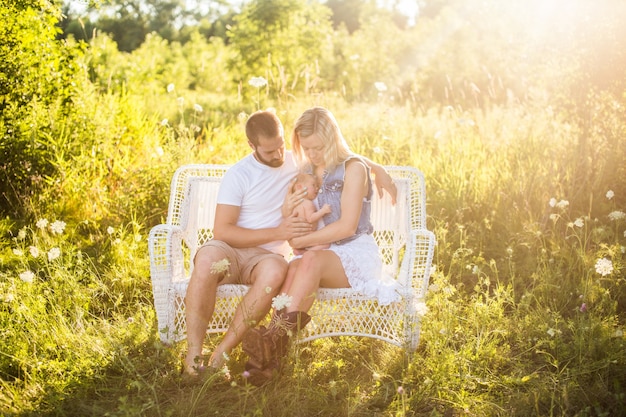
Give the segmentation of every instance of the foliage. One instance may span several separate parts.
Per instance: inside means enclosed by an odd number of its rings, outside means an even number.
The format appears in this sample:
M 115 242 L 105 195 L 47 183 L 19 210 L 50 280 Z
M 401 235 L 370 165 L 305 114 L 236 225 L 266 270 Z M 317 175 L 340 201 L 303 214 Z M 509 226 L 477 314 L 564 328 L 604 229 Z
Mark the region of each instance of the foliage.
M 320 59 L 328 54 L 331 31 L 329 9 L 316 2 L 309 3 L 303 0 L 253 0 L 244 6 L 242 13 L 235 18 L 236 23 L 229 32 L 229 39 L 236 54 L 230 59 L 229 67 L 233 74 L 234 81 L 239 83 L 246 82 L 253 76 L 262 76 L 271 81 L 273 95 L 285 96 L 288 91 L 301 91 L 308 92 L 315 86 L 318 76 L 318 68 Z
M 571 20 L 551 20 L 556 30 L 547 32 L 537 19 L 529 32 L 523 22 L 541 2 L 429 2 L 417 27 L 401 29 L 390 16 L 362 9 L 358 29 L 333 31 L 327 9 L 297 1 L 251 3 L 233 22 L 231 43 L 203 36 L 203 29 L 187 31 L 188 40 L 177 42 L 153 33 L 131 53 L 122 51 L 109 35 L 98 34 L 86 45 L 56 38 L 57 9 L 45 1 L 0 1 L 5 23 L 0 28 L 2 215 L 0 222 L 0 415 L 107 415 L 116 416 L 205 415 L 208 409 L 220 415 L 369 415 L 621 416 L 626 408 L 626 340 L 624 336 L 626 303 L 626 92 L 619 64 L 623 58 L 622 5 L 612 0 L 576 3 L 587 15 L 564 14 Z M 278 381 L 260 389 L 249 386 L 242 374 L 245 356 L 236 348 L 229 362 L 231 381 L 217 373 L 196 386 L 185 386 L 178 373 L 184 345 L 164 346 L 158 340 L 152 302 L 146 242 L 149 228 L 165 219 L 170 178 L 180 163 L 232 163 L 250 152 L 242 130 L 246 115 L 260 107 L 274 106 L 288 131 L 300 112 L 314 104 L 328 106 L 336 116 L 352 149 L 383 164 L 419 166 L 427 180 L 428 223 L 438 240 L 419 349 L 413 356 L 377 341 L 353 338 L 327 339 L 297 346 Z M 265 77 L 268 85 L 258 89 L 247 82 L 252 77 Z M 207 350 L 220 338 L 209 337 Z M 582 25 L 585 17 L 596 24 Z
M 71 84 L 72 75 L 76 69 L 74 58 L 81 54 L 78 47 L 54 41 L 57 29 L 54 25 L 59 20 L 59 10 L 49 1 L 24 1 L 16 2 L 3 0 L 0 4 L 0 14 L 12 17 L 4 20 L 0 33 L 0 162 L 0 213 L 21 212 L 22 202 L 34 197 L 41 189 L 44 178 L 54 173 L 51 161 L 54 155 L 47 145 L 47 139 L 54 133 L 56 120 L 62 119 L 70 103 L 74 88 Z

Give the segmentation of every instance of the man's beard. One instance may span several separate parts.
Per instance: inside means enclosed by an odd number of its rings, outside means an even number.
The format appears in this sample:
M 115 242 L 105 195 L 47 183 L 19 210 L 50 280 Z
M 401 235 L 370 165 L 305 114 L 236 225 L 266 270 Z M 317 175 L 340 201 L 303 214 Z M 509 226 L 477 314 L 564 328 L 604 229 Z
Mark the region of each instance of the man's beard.
M 276 168 L 282 166 L 284 162 L 284 158 L 277 158 L 270 160 L 269 161 L 264 159 L 256 150 L 255 152 L 255 156 L 258 161 L 268 166 Z

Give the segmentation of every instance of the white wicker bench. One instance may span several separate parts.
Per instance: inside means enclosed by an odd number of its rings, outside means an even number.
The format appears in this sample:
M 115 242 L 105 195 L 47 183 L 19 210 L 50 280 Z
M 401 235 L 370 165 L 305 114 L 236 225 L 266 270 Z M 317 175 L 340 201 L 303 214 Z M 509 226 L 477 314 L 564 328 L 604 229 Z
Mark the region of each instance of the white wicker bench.
M 402 301 L 384 306 L 352 289 L 320 289 L 316 302 L 310 312 L 313 320 L 303 331 L 299 340 L 303 342 L 326 336 L 364 336 L 379 339 L 412 351 L 416 349 L 419 339 L 420 324 L 419 303 L 424 301 L 428 285 L 435 242 L 434 234 L 426 229 L 425 190 L 423 175 L 416 168 L 388 166 L 387 170 L 394 179 L 398 189 L 397 203 L 393 206 L 387 193 L 380 199 L 375 192 L 372 205 L 372 219 L 374 232 L 386 270 L 394 275 L 401 285 Z M 167 219 L 167 223 L 152 227 L 149 238 L 150 267 L 154 299 L 161 341 L 168 343 L 185 339 L 184 297 L 193 266 L 190 262 L 199 246 L 211 238 L 217 193 L 221 178 L 229 165 L 187 165 L 179 168 L 173 176 Z M 249 287 L 242 285 L 220 285 L 212 321 L 209 326 L 208 333 L 224 332 L 228 328 L 237 305 Z

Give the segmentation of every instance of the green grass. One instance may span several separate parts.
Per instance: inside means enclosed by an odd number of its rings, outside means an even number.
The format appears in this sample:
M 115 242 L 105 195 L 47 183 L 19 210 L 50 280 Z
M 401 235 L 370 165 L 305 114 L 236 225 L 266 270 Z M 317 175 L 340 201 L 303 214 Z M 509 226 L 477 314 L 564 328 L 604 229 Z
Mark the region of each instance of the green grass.
M 169 347 L 159 343 L 152 301 L 146 238 L 151 227 L 165 219 L 171 175 L 181 163 L 232 163 L 249 152 L 239 114 L 254 111 L 255 104 L 193 91 L 179 91 L 176 96 L 188 98 L 183 109 L 167 90 L 147 97 L 129 93 L 104 93 L 84 89 L 75 99 L 76 112 L 58 121 L 47 145 L 58 158 L 53 162 L 59 176 L 44 179 L 43 192 L 24 202 L 28 217 L 0 219 L 0 414 L 64 416 L 461 416 L 620 416 L 626 408 L 625 270 L 626 190 L 625 185 L 626 119 L 620 117 L 625 97 L 591 96 L 589 107 L 557 115 L 544 103 L 527 103 L 473 110 L 448 107 L 425 109 L 386 102 L 350 104 L 335 96 L 305 96 L 275 107 L 289 131 L 299 112 L 316 103 L 333 110 L 352 149 L 384 164 L 417 166 L 426 175 L 428 224 L 437 236 L 435 263 L 419 347 L 414 356 L 378 341 L 354 338 L 325 339 L 297 347 L 283 376 L 264 388 L 247 386 L 241 375 L 245 358 L 237 348 L 228 364 L 232 379 L 226 382 L 219 374 L 198 385 L 186 386 L 178 375 L 185 343 Z M 612 271 L 604 276 L 595 267 L 599 259 L 611 261 Z M 68 223 L 61 233 L 55 233 L 51 225 L 56 220 Z M 592 130 L 586 129 L 584 121 L 592 112 L 596 121 Z M 207 350 L 218 341 L 218 335 L 207 339 Z M 50 223 L 41 229 L 36 223 L 45 217 Z M 195 101 L 202 102 L 203 112 L 192 109 Z

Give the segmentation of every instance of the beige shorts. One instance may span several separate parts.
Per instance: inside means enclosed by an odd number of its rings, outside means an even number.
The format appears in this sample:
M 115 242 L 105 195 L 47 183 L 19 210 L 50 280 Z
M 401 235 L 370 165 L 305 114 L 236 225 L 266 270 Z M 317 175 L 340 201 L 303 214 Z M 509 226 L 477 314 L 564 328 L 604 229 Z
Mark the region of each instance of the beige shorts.
M 228 273 L 220 280 L 219 284 L 252 284 L 251 275 L 253 270 L 258 263 L 266 259 L 276 259 L 288 265 L 284 257 L 280 255 L 260 247 L 246 248 L 234 248 L 222 241 L 216 240 L 211 240 L 200 247 L 196 253 L 196 257 L 200 251 L 210 248 L 215 248 L 220 250 L 225 258 L 229 259 L 230 263 Z

